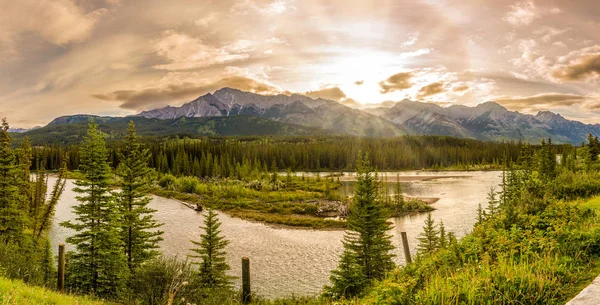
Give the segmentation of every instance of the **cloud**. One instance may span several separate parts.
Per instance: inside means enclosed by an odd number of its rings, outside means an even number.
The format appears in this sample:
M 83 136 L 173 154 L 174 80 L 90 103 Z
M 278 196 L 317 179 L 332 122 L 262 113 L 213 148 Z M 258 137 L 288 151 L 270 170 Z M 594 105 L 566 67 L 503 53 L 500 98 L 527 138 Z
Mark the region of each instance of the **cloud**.
M 435 82 L 421 88 L 418 93 L 418 98 L 421 99 L 428 96 L 439 94 L 444 92 L 444 84 L 441 82 Z
M 537 77 L 546 78 L 548 74 L 548 69 L 550 68 L 551 64 L 550 60 L 544 55 L 540 54 L 539 45 L 534 39 L 521 39 L 516 44 L 517 48 L 521 55 L 520 57 L 511 59 L 510 62 L 515 66 L 523 69 L 523 73 L 519 73 L 520 76 L 527 79 Z
M 568 107 L 578 105 L 582 105 L 588 107 L 596 105 L 600 102 L 600 98 L 597 97 L 574 94 L 546 93 L 525 97 L 502 97 L 494 99 L 494 101 L 512 110 L 523 111 L 534 111 L 547 110 L 558 107 Z
M 170 63 L 152 66 L 153 68 L 163 70 L 186 70 L 202 68 L 218 64 L 222 64 L 249 58 L 248 52 L 253 48 L 253 42 L 246 40 L 238 40 L 231 44 L 220 48 L 204 44 L 201 40 L 172 30 L 168 30 L 163 33 L 163 37 L 156 41 L 154 48 L 154 52 L 166 59 Z
M 600 52 L 595 54 L 586 54 L 569 62 L 568 64 L 559 66 L 552 71 L 552 76 L 558 80 L 567 81 L 581 81 L 592 80 L 600 78 Z
M 87 40 L 90 36 L 98 21 L 110 11 L 106 8 L 100 8 L 86 12 L 73 1 L 67 0 L 41 1 L 29 0 L 21 0 L 17 1 L 3 1 L 0 16 L 0 54 L 18 55 L 18 44 L 23 35 L 31 33 L 37 34 L 50 43 L 62 46 Z
M 346 98 L 347 97 L 345 93 L 338 87 L 333 87 L 329 88 L 325 88 L 318 90 L 306 92 L 305 95 L 314 98 L 320 98 L 332 100 L 336 101 L 340 101 Z
M 117 101 L 121 102 L 120 107 L 125 109 L 136 110 L 145 110 L 167 105 L 183 101 L 203 95 L 225 87 L 235 88 L 240 90 L 263 94 L 272 94 L 279 93 L 278 88 L 266 83 L 261 82 L 257 80 L 241 76 L 229 76 L 213 82 L 208 82 L 196 83 L 186 82 L 170 84 L 160 87 L 154 87 L 137 90 L 124 90 L 116 91 L 104 94 L 94 94 L 92 96 L 98 99 L 108 101 Z
M 405 90 L 403 89 L 408 89 L 412 87 L 411 79 L 414 75 L 410 72 L 402 72 L 393 75 L 383 81 L 379 83 L 380 89 L 381 87 L 380 93 L 385 94 L 391 92 Z
M 196 20 L 194 23 L 199 26 L 202 27 L 207 27 L 211 25 L 216 21 L 219 19 L 217 18 L 219 15 L 219 14 L 215 12 L 210 12 L 212 13 L 209 13 L 205 16 Z
M 262 15 L 269 16 L 274 16 L 282 14 L 290 10 L 294 10 L 298 9 L 294 5 L 295 0 L 276 0 L 268 3 L 264 5 L 258 5 L 255 1 L 251 0 L 244 0 L 238 2 L 232 6 L 231 11 L 234 15 L 248 15 L 251 11 L 257 12 Z
M 452 89 L 453 92 L 463 92 L 467 90 L 469 90 L 469 86 L 464 84 L 461 84 L 454 86 Z
M 534 20 L 540 17 L 540 15 L 533 1 L 529 0 L 530 1 L 524 1 L 518 2 L 511 6 L 511 10 L 508 12 L 504 18 L 504 20 L 514 26 L 525 25 L 531 24 Z
M 408 36 L 408 40 L 407 40 L 402 43 L 402 47 L 408 47 L 413 45 L 418 41 L 420 34 L 419 32 L 415 32 L 413 33 L 409 33 Z
M 534 34 L 539 35 L 541 36 L 541 40 L 545 42 L 550 42 L 554 37 L 559 36 L 573 29 L 571 28 L 557 29 L 552 27 L 546 26 L 544 26 L 534 31 Z
M 525 0 L 517 2 L 511 6 L 511 10 L 506 14 L 503 20 L 514 26 L 520 26 L 529 25 L 544 15 L 551 14 L 556 14 L 561 13 L 561 9 L 554 7 L 537 7 L 533 0 Z

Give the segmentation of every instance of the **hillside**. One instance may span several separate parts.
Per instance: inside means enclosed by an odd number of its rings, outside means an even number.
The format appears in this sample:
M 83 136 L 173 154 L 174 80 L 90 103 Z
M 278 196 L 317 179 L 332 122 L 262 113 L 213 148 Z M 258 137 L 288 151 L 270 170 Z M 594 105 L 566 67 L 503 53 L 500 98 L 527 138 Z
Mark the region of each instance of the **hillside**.
M 149 119 L 141 117 L 101 117 L 86 115 L 77 115 L 57 118 L 45 127 L 13 135 L 17 140 L 27 135 L 34 145 L 49 144 L 70 144 L 79 143 L 86 133 L 88 121 L 92 118 L 98 123 L 101 130 L 111 139 L 118 139 L 126 133 L 129 121 L 134 121 L 139 135 L 144 136 L 168 136 L 173 135 L 194 137 L 199 136 L 245 136 L 256 135 L 293 136 L 335 134 L 335 132 L 291 124 L 283 123 L 257 117 L 245 116 L 192 118 L 182 117 L 175 119 Z
M 70 305 L 74 304 L 83 305 L 100 305 L 108 303 L 97 301 L 93 301 L 88 297 L 78 297 L 65 295 L 43 288 L 29 286 L 20 281 L 11 280 L 0 277 L 0 304 L 21 305 Z

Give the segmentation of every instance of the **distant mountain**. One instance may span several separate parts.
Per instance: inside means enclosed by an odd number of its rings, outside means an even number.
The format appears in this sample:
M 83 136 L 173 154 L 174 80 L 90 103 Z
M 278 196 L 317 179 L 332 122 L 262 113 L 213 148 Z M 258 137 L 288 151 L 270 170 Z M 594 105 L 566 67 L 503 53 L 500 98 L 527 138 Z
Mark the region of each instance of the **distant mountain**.
M 334 101 L 322 99 L 315 99 L 302 95 L 295 94 L 290 96 L 284 95 L 265 96 L 224 87 L 213 94 L 207 94 L 179 107 L 169 107 L 142 112 L 138 116 L 147 118 L 168 119 L 183 117 L 201 117 L 246 115 L 264 118 L 284 123 L 288 123 L 334 131 L 338 133 L 359 136 L 387 137 L 403 135 L 403 131 L 383 118 L 355 109 L 346 106 Z
M 440 135 L 475 139 L 487 141 L 520 140 L 536 143 L 545 138 L 552 138 L 553 142 L 578 144 L 587 138 L 588 134 L 600 135 L 600 124 L 592 125 L 566 119 L 560 115 L 547 111 L 540 112 L 535 116 L 508 110 L 495 102 L 486 102 L 473 107 L 458 105 L 444 107 L 434 104 L 404 100 L 400 102 L 387 102 L 372 108 L 354 109 L 337 102 L 319 98 L 315 99 L 302 95 L 261 95 L 229 88 L 223 88 L 212 93 L 204 95 L 179 107 L 170 106 L 142 112 L 137 115 L 125 118 L 78 115 L 58 117 L 45 127 L 23 133 L 42 142 L 54 142 L 75 143 L 85 132 L 85 125 L 93 117 L 104 132 L 117 137 L 125 133 L 128 120 L 135 120 L 140 135 L 161 136 L 177 134 L 226 136 L 231 135 L 327 135 L 331 134 L 378 137 L 391 137 L 403 135 Z
M 184 117 L 231 116 L 240 114 L 260 117 L 282 122 L 336 131 L 340 133 L 358 136 L 390 137 L 404 134 L 425 135 L 442 135 L 483 140 L 523 140 L 533 142 L 550 137 L 557 143 L 579 143 L 586 138 L 588 133 L 600 134 L 600 125 L 587 125 L 580 122 L 568 120 L 557 114 L 545 111 L 534 116 L 508 110 L 495 102 L 486 102 L 473 107 L 458 105 L 443 107 L 435 104 L 416 102 L 406 100 L 396 103 L 387 103 L 383 106 L 358 110 L 346 106 L 334 101 L 322 99 L 315 99 L 302 95 L 295 94 L 290 96 L 284 95 L 265 96 L 224 87 L 213 94 L 207 94 L 179 107 L 167 107 L 143 112 L 138 115 L 147 118 L 170 119 Z
M 215 117 L 193 118 L 182 117 L 175 119 L 149 119 L 141 117 L 101 117 L 89 115 L 78 115 L 57 118 L 45 127 L 19 134 L 15 137 L 17 141 L 27 134 L 33 145 L 50 144 L 75 144 L 81 142 L 87 131 L 87 125 L 91 117 L 97 122 L 101 131 L 105 133 L 108 139 L 120 139 L 126 134 L 129 121 L 134 121 L 138 135 L 145 136 L 155 136 L 159 137 L 173 135 L 195 137 L 200 135 L 207 136 L 262 136 L 266 135 L 285 136 L 297 136 L 335 134 L 329 131 L 308 127 L 278 122 L 262 118 L 249 116 Z
M 29 128 L 30 129 L 22 128 L 9 128 L 8 131 L 10 133 L 23 133 L 28 131 L 33 130 L 40 128 L 39 126 L 35 126 L 37 127 Z
M 600 124 L 590 125 L 566 119 L 560 115 L 547 111 L 541 112 L 534 116 L 508 110 L 495 102 L 486 102 L 473 107 L 458 105 L 447 107 L 441 107 L 436 104 L 415 102 L 405 100 L 388 109 L 379 109 L 377 114 L 393 123 L 399 128 L 410 134 L 443 135 L 478 139 L 483 140 L 524 140 L 532 142 L 537 142 L 544 138 L 551 137 L 555 143 L 570 143 L 577 144 L 586 138 L 589 133 L 600 134 Z

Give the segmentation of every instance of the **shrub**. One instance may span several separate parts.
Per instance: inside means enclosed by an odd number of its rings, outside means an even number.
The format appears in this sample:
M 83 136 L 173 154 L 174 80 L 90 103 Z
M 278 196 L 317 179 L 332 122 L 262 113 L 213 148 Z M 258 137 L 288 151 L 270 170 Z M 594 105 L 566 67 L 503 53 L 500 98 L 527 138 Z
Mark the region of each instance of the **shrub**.
M 164 174 L 160 179 L 158 183 L 160 187 L 170 190 L 175 190 L 176 188 L 177 182 L 177 178 L 174 176 L 170 174 Z
M 186 177 L 182 177 L 178 179 L 177 180 L 177 185 L 178 189 L 180 192 L 189 193 L 194 193 L 197 187 L 200 183 L 198 179 L 199 178 L 187 176 Z

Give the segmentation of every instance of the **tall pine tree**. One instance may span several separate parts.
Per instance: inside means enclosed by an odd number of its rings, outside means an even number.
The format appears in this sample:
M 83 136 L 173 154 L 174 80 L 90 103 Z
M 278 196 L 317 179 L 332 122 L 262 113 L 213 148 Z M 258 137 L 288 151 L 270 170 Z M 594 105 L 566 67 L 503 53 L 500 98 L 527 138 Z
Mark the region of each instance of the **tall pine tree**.
M 190 250 L 197 254 L 189 256 L 201 260 L 195 264 L 200 265 L 198 282 L 201 288 L 230 288 L 231 285 L 230 278 L 225 274 L 230 268 L 226 261 L 226 253 L 225 249 L 229 242 L 221 234 L 220 226 L 221 226 L 217 213 L 210 208 L 204 216 L 204 225 L 202 228 L 204 232 L 201 235 L 200 241 L 191 241 L 196 247 Z
M 81 148 L 80 170 L 84 178 L 76 181 L 74 191 L 81 194 L 75 198 L 81 203 L 73 207 L 74 212 L 77 216 L 75 220 L 60 223 L 65 227 L 75 230 L 75 234 L 67 238 L 67 242 L 76 246 L 76 251 L 69 254 L 68 272 L 70 283 L 74 289 L 86 293 L 92 293 L 104 298 L 115 298 L 123 291 L 128 270 L 120 236 L 121 229 L 120 224 L 121 217 L 110 188 L 109 181 L 111 171 L 108 162 L 108 152 L 102 134 L 93 120 L 89 126 L 88 133 Z
M 121 237 L 130 272 L 134 272 L 137 267 L 158 255 L 158 242 L 162 240 L 162 231 L 156 229 L 162 225 L 155 220 L 153 214 L 157 211 L 147 206 L 152 199 L 146 195 L 152 183 L 151 170 L 148 166 L 150 155 L 149 151 L 141 146 L 137 138 L 134 123 L 130 122 L 127 136 L 119 154 L 120 163 L 116 171 L 117 176 L 121 178 L 122 182 L 121 191 L 115 194 L 122 217 Z
M 13 241 L 21 241 L 23 237 L 23 233 L 25 222 L 25 212 L 22 205 L 23 199 L 20 193 L 19 187 L 21 183 L 22 177 L 16 162 L 15 154 L 11 147 L 11 138 L 8 132 L 9 126 L 5 118 L 2 121 L 2 128 L 0 128 L 0 237 Z
M 391 252 L 394 248 L 390 241 L 391 237 L 388 233 L 392 226 L 387 222 L 390 213 L 378 198 L 378 184 L 377 177 L 372 172 L 367 155 L 357 163 L 357 178 L 353 200 L 350 206 L 347 221 L 347 228 L 343 242 L 345 250 L 338 268 L 332 272 L 331 280 L 332 286 L 327 288 L 329 293 L 338 297 L 342 296 L 349 297 L 360 294 L 364 287 L 363 281 L 356 283 L 357 286 L 347 287 L 348 283 L 353 281 L 348 276 L 359 279 L 364 278 L 364 284 L 381 279 L 394 267 L 392 259 L 394 255 Z M 354 269 L 357 264 L 362 276 L 357 275 Z
M 429 253 L 436 250 L 440 248 L 440 243 L 439 236 L 440 232 L 431 215 L 429 212 L 425 221 L 425 225 L 423 228 L 423 232 L 418 236 L 419 243 L 417 247 L 419 253 Z

